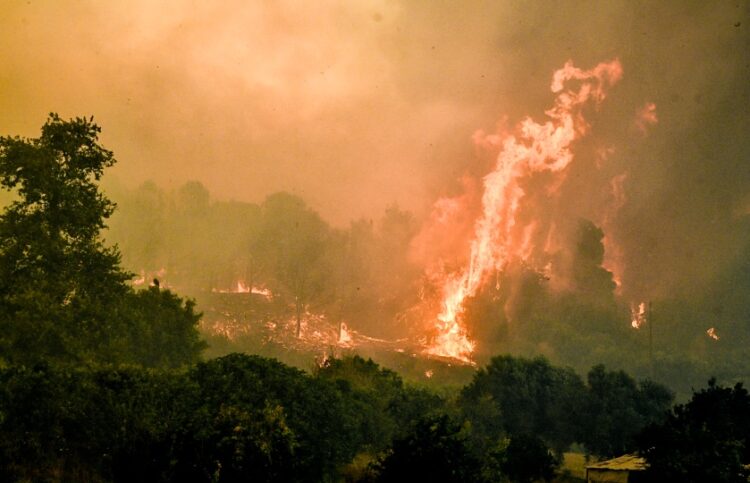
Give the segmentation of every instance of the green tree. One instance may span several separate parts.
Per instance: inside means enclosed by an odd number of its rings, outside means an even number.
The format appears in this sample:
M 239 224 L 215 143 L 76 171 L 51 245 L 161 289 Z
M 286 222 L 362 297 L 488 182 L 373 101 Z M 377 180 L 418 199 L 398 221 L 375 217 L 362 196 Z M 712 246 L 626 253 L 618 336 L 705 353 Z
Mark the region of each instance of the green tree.
M 607 371 L 602 364 L 592 368 L 588 375 L 588 391 L 586 407 L 586 418 L 581 419 L 581 426 L 584 430 L 581 442 L 593 453 L 600 456 L 617 456 L 635 450 L 635 435 L 647 425 L 662 420 L 672 401 L 673 395 L 661 385 L 648 381 L 639 384 L 624 371 Z
M 664 423 L 651 425 L 638 435 L 639 452 L 645 457 L 649 465 L 646 474 L 650 481 L 678 481 L 687 483 L 713 481 L 744 483 L 750 479 L 750 395 L 740 382 L 731 389 L 717 385 L 715 379 L 708 381 L 708 387 L 694 393 L 688 404 L 675 406 Z
M 532 435 L 513 435 L 504 447 L 494 455 L 501 473 L 515 483 L 529 483 L 540 480 L 549 481 L 553 478 L 558 462 L 540 438 Z
M 100 234 L 116 206 L 100 192 L 98 183 L 105 169 L 115 163 L 114 155 L 97 142 L 100 129 L 91 119 L 81 118 L 66 121 L 51 113 L 38 138 L 0 137 L 0 186 L 14 194 L 15 199 L 0 216 L 0 352 L 8 362 L 30 364 L 42 361 L 77 363 L 88 361 L 133 362 L 151 365 L 162 363 L 172 366 L 195 361 L 202 347 L 197 338 L 197 318 L 190 304 L 166 292 L 135 294 L 127 282 L 131 275 L 120 267 L 120 254 L 116 247 L 107 247 Z M 153 354 L 147 357 L 142 352 L 147 347 Z
M 390 482 L 409 482 L 414 481 L 437 482 L 463 482 L 480 481 L 480 462 L 475 458 L 470 450 L 460 424 L 446 415 L 435 415 L 419 420 L 413 427 L 411 432 L 403 438 L 394 441 L 392 451 L 380 462 L 377 481 Z
M 505 434 L 531 434 L 538 435 L 558 452 L 562 452 L 577 439 L 585 393 L 585 389 L 579 377 L 572 370 L 553 367 L 545 358 L 526 359 L 509 356 L 499 356 L 492 359 L 489 365 L 477 372 L 471 383 L 464 388 L 461 394 L 460 403 L 464 412 L 471 420 L 476 432 L 475 439 L 480 451 L 485 451 Z
M 0 185 L 18 194 L 0 218 L 0 343 L 7 358 L 15 362 L 22 362 L 39 357 L 66 360 L 74 360 L 93 355 L 108 337 L 112 322 L 109 318 L 119 300 L 129 290 L 125 282 L 131 276 L 119 268 L 120 255 L 116 249 L 105 246 L 99 234 L 115 206 L 99 192 L 96 182 L 101 178 L 104 169 L 115 163 L 113 154 L 98 144 L 99 127 L 92 120 L 80 118 L 65 122 L 53 113 L 43 127 L 40 138 L 0 137 Z
M 191 300 L 184 300 L 168 290 L 151 287 L 149 289 L 128 293 L 123 300 L 120 316 L 126 321 L 127 330 L 120 346 L 112 349 L 122 351 L 116 356 L 121 359 L 148 367 L 164 367 L 175 368 L 198 361 L 201 353 L 207 346 L 196 329 L 201 314 L 194 311 L 195 303 Z

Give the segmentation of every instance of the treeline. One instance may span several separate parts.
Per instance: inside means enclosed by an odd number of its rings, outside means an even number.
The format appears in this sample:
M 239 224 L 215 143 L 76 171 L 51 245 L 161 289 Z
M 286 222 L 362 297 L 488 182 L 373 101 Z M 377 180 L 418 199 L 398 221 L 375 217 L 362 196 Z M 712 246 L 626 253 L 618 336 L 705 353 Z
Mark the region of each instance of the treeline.
M 184 371 L 157 370 L 134 367 L 71 368 L 46 365 L 9 367 L 0 370 L 0 457 L 3 480 L 66 481 L 393 481 L 419 477 L 427 481 L 493 481 L 551 477 L 559 460 L 547 451 L 552 446 L 558 455 L 576 441 L 598 455 L 610 455 L 634 449 L 634 435 L 648 423 L 661 420 L 672 398 L 665 388 L 649 383 L 638 384 L 624 373 L 593 368 L 585 385 L 573 372 L 553 367 L 543 359 L 496 358 L 456 395 L 447 396 L 404 384 L 397 374 L 358 357 L 329 360 L 310 374 L 262 357 L 236 354 L 200 363 Z M 522 452 L 528 462 L 521 464 L 512 454 Z
M 439 393 L 405 384 L 399 375 L 360 357 L 327 360 L 310 374 L 266 358 L 236 354 L 200 363 L 202 343 L 193 304 L 158 285 L 136 292 L 128 282 L 132 275 L 121 268 L 119 251 L 106 246 L 99 235 L 115 206 L 97 190 L 103 169 L 115 162 L 112 153 L 98 145 L 99 128 L 89 119 L 63 120 L 53 114 L 35 139 L 0 137 L 0 182 L 14 197 L 0 217 L 0 479 L 13 481 L 520 481 L 551 478 L 562 452 L 575 444 L 596 456 L 609 456 L 636 450 L 647 457 L 657 481 L 697 481 L 694 476 L 721 475 L 721 481 L 745 481 L 750 455 L 750 399 L 741 384 L 727 390 L 713 381 L 687 404 L 665 413 L 673 397 L 665 387 L 648 381 L 638 383 L 626 373 L 595 366 L 584 381 L 573 370 L 556 367 L 543 358 L 494 357 L 460 391 Z M 322 241 L 336 235 L 296 198 L 278 194 L 261 205 L 259 225 L 267 236 L 268 251 L 260 264 L 302 282 L 300 290 L 309 290 L 312 275 L 290 260 L 311 250 L 310 237 L 294 235 L 324 228 Z M 396 221 L 405 218 L 394 210 Z
M 410 244 L 420 225 L 411 214 L 392 206 L 377 220 L 359 220 L 342 229 L 332 228 L 300 198 L 286 193 L 275 193 L 259 204 L 215 201 L 199 182 L 190 182 L 170 193 L 149 182 L 133 190 L 110 188 L 119 205 L 106 236 L 120 245 L 126 267 L 138 273 L 143 269 L 146 283 L 154 276 L 201 300 L 206 291 L 232 288 L 237 281 L 270 289 L 276 295 L 275 304 L 291 316 L 306 310 L 327 314 L 332 323 L 342 321 L 371 336 L 399 338 L 425 334 L 425 314 L 417 309 L 423 299 L 439 298 L 440 287 L 409 259 Z M 603 268 L 603 231 L 585 219 L 580 222 L 568 261 L 570 288 L 554 290 L 544 274 L 515 262 L 466 303 L 465 319 L 472 339 L 477 342 L 475 357 L 482 363 L 501 350 L 520 355 L 543 354 L 552 361 L 584 372 L 597 362 L 624 369 L 640 377 L 670 383 L 682 401 L 691 396 L 691 389 L 715 374 L 724 383 L 748 378 L 750 371 L 747 308 L 750 304 L 750 217 L 737 220 L 748 225 L 748 240 L 738 265 L 725 268 L 707 290 L 699 290 L 689 298 L 662 298 L 653 300 L 652 319 L 638 331 L 631 326 L 631 302 L 617 296 L 611 274 Z M 252 348 L 232 341 L 217 341 L 217 345 L 243 350 Z M 706 333 L 713 326 L 717 340 Z
M 561 453 L 573 444 L 600 458 L 638 451 L 647 457 L 653 481 L 717 481 L 741 481 L 749 461 L 750 397 L 741 385 L 729 390 L 713 383 L 694 395 L 692 402 L 668 412 L 672 395 L 664 387 L 646 381 L 639 384 L 623 372 L 594 367 L 585 382 L 570 370 L 554 367 L 545 360 L 499 356 L 475 375 L 471 383 L 456 393 L 438 393 L 405 384 L 397 374 L 359 357 L 329 360 L 310 374 L 268 358 L 236 354 L 200 363 L 184 371 L 128 367 L 77 368 L 40 365 L 33 367 L 7 367 L 0 370 L 0 475 L 3 481 L 352 481 L 526 482 L 552 479 L 559 470 Z
M 198 297 L 213 290 L 232 290 L 240 280 L 245 286 L 271 290 L 278 307 L 291 307 L 292 315 L 309 310 L 326 313 L 335 321 L 344 320 L 377 336 L 404 336 L 393 324 L 395 315 L 418 303 L 420 271 L 409 260 L 409 244 L 418 227 L 413 216 L 394 205 L 386 209 L 380 220 L 360 219 L 345 229 L 332 228 L 299 197 L 283 192 L 270 195 L 261 204 L 213 201 L 204 185 L 192 181 L 171 192 L 164 191 L 152 183 L 146 183 L 133 190 L 112 187 L 108 191 L 118 204 L 118 211 L 112 218 L 106 236 L 120 247 L 123 254 L 123 264 L 138 275 L 143 274 L 147 284 L 154 276 L 185 293 Z

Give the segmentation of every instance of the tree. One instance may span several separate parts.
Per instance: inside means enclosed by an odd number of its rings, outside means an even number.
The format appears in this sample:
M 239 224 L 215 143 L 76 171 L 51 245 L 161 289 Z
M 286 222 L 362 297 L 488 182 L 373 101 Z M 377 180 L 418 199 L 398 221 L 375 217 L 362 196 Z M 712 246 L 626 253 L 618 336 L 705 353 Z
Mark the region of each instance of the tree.
M 711 379 L 706 388 L 694 393 L 688 404 L 675 406 L 663 423 L 650 425 L 637 436 L 639 452 L 646 458 L 649 465 L 646 474 L 650 481 L 669 481 L 694 482 L 715 481 L 745 483 L 750 477 L 750 395 L 740 382 L 731 389 L 717 385 L 715 379 Z
M 192 304 L 166 292 L 136 294 L 126 281 L 132 276 L 120 267 L 120 254 L 116 247 L 107 247 L 100 234 L 116 206 L 99 191 L 98 183 L 105 169 L 115 163 L 114 155 L 98 143 L 99 128 L 91 119 L 81 118 L 65 121 L 52 113 L 40 132 L 40 138 L 0 137 L 0 187 L 15 193 L 15 199 L 0 216 L 0 351 L 9 362 L 31 364 L 41 361 L 76 363 L 87 361 L 153 363 L 158 360 L 172 367 L 195 361 L 202 346 L 198 341 L 197 326 L 198 316 L 193 312 Z M 147 358 L 142 352 L 148 346 L 154 354 Z M 160 346 L 164 341 L 169 341 L 168 349 Z
M 378 481 L 389 482 L 395 481 L 458 482 L 480 481 L 480 463 L 472 454 L 462 433 L 462 426 L 445 415 L 437 415 L 417 421 L 410 434 L 394 442 L 392 450 L 380 463 Z
M 505 447 L 495 455 L 501 474 L 507 476 L 513 483 L 529 483 L 540 480 L 549 481 L 553 478 L 558 462 L 540 438 L 532 435 L 513 435 Z
M 301 334 L 301 319 L 306 306 L 317 296 L 321 294 L 330 279 L 330 267 L 326 266 L 323 254 L 328 248 L 329 228 L 319 215 L 308 208 L 300 198 L 286 193 L 277 193 L 268 197 L 261 206 L 262 219 L 261 228 L 253 245 L 253 249 L 261 260 L 265 260 L 265 270 L 268 276 L 275 281 L 279 289 L 293 298 L 296 318 L 296 334 L 298 338 Z
M 195 303 L 191 300 L 185 301 L 170 291 L 151 286 L 149 289 L 128 293 L 124 299 L 120 316 L 125 320 L 128 330 L 122 352 L 116 355 L 120 360 L 124 360 L 148 367 L 165 367 L 174 368 L 197 362 L 203 349 L 207 346 L 195 328 L 201 315 L 194 311 Z
M 582 419 L 583 437 L 581 442 L 592 452 L 600 456 L 617 456 L 635 450 L 635 435 L 647 425 L 661 420 L 671 404 L 673 396 L 667 389 L 653 382 L 645 381 L 639 385 L 635 380 L 623 371 L 607 371 L 602 364 L 592 368 L 588 375 L 588 392 L 586 408 L 587 417 Z
M 3 353 L 12 361 L 26 361 L 37 356 L 72 361 L 93 354 L 110 329 L 108 318 L 117 302 L 129 290 L 125 282 L 131 276 L 119 267 L 120 255 L 116 249 L 106 247 L 99 235 L 114 208 L 113 204 L 99 192 L 96 182 L 101 178 L 104 169 L 115 163 L 113 153 L 98 145 L 99 126 L 84 117 L 65 122 L 55 114 L 51 114 L 38 138 L 0 137 L 0 183 L 4 189 L 16 191 L 17 198 L 0 217 L 0 321 Z
M 487 367 L 477 372 L 471 383 L 462 390 L 460 403 L 464 412 L 470 419 L 478 436 L 486 441 L 475 441 L 483 452 L 505 434 L 536 434 L 559 452 L 564 451 L 578 436 L 576 429 L 581 417 L 585 389 L 579 377 L 572 370 L 553 367 L 542 357 L 531 360 L 509 356 L 499 356 L 492 359 Z

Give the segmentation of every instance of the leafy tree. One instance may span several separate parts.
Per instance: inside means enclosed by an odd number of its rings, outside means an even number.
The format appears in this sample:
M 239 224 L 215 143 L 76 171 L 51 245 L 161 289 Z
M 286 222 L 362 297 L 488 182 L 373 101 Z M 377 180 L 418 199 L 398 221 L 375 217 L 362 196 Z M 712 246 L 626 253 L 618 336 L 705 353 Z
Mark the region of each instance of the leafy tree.
M 586 408 L 586 418 L 582 419 L 583 437 L 581 441 L 589 451 L 601 456 L 617 456 L 635 450 L 635 435 L 647 425 L 661 420 L 672 402 L 672 394 L 664 387 L 652 382 L 645 382 L 640 385 L 624 371 L 607 371 L 602 364 L 591 369 L 588 375 L 588 392 Z
M 127 293 L 123 300 L 119 317 L 126 320 L 128 330 L 122 340 L 120 345 L 114 344 L 114 353 L 118 359 L 150 367 L 165 367 L 174 368 L 197 362 L 206 345 L 195 328 L 201 316 L 194 311 L 195 303 L 191 300 L 185 301 L 169 290 L 150 287 L 150 289 Z
M 487 367 L 479 370 L 470 384 L 462 390 L 460 403 L 465 413 L 470 419 L 478 435 L 485 439 L 484 443 L 477 441 L 485 450 L 505 434 L 537 434 L 560 453 L 564 450 L 579 436 L 576 429 L 580 421 L 585 390 L 580 378 L 570 369 L 555 368 L 544 358 L 529 359 L 499 356 L 492 359 Z
M 261 426 L 272 439 L 265 444 L 271 445 L 271 454 L 276 451 L 294 457 L 273 460 L 273 471 L 283 471 L 288 475 L 283 481 L 324 481 L 333 477 L 340 466 L 350 461 L 364 444 L 359 430 L 357 406 L 331 382 L 310 377 L 301 371 L 284 365 L 278 361 L 238 354 L 234 354 L 198 364 L 189 374 L 189 379 L 198 385 L 200 405 L 193 412 L 203 416 L 186 428 L 187 443 L 182 446 L 183 453 L 179 460 L 190 465 L 181 468 L 181 474 L 189 475 L 197 464 L 210 476 L 217 471 L 217 461 L 224 467 L 231 463 L 222 458 L 233 453 L 226 451 L 227 445 L 235 444 L 228 440 L 216 447 L 217 436 L 224 440 L 225 430 L 232 426 L 225 419 L 235 419 L 245 428 L 243 412 L 267 422 Z M 277 431 L 284 431 L 292 431 L 289 435 L 278 435 Z M 226 413 L 229 407 L 236 408 Z
M 473 455 L 468 446 L 460 424 L 452 420 L 446 415 L 437 415 L 419 420 L 407 436 L 394 442 L 391 452 L 380 462 L 378 480 L 385 482 L 415 481 L 438 482 L 459 482 L 480 481 L 480 463 Z
M 90 119 L 81 118 L 65 121 L 52 113 L 40 132 L 40 138 L 0 137 L 0 186 L 15 193 L 15 199 L 0 216 L 0 351 L 9 362 L 32 364 L 42 360 L 75 363 L 91 361 L 144 363 L 150 365 L 164 362 L 171 366 L 195 361 L 201 347 L 197 340 L 197 318 L 192 309 L 192 303 L 185 303 L 170 294 L 135 294 L 126 281 L 132 276 L 120 267 L 120 255 L 116 247 L 107 247 L 100 235 L 115 206 L 99 190 L 98 183 L 104 170 L 115 163 L 114 155 L 98 143 L 99 127 Z M 146 347 L 154 353 L 148 358 L 143 353 Z M 157 347 L 164 342 L 169 343 L 167 348 Z
M 99 234 L 115 206 L 99 192 L 96 184 L 105 168 L 115 163 L 112 153 L 98 144 L 99 127 L 90 120 L 81 118 L 65 122 L 53 113 L 43 127 L 40 138 L 0 137 L 0 183 L 3 188 L 14 191 L 19 195 L 0 217 L 0 322 L 3 353 L 12 361 L 22 362 L 41 357 L 72 361 L 96 353 L 100 342 L 110 328 L 108 318 L 117 302 L 128 289 L 125 282 L 130 276 L 119 267 L 120 256 L 116 249 L 105 247 Z
M 558 462 L 540 438 L 532 435 L 513 435 L 500 451 L 496 452 L 494 456 L 498 461 L 498 466 L 502 475 L 506 476 L 512 483 L 529 483 L 540 480 L 549 481 L 553 478 Z
M 317 372 L 318 377 L 335 383 L 338 389 L 349 396 L 356 405 L 361 425 L 359 432 L 370 448 L 375 453 L 386 448 L 391 442 L 393 436 L 397 429 L 396 422 L 389 413 L 391 406 L 398 398 L 403 389 L 403 382 L 397 374 L 387 369 L 382 369 L 370 359 L 366 360 L 358 356 L 341 359 L 329 359 Z
M 750 479 L 750 395 L 740 382 L 731 389 L 717 385 L 715 378 L 708 381 L 708 387 L 694 393 L 688 404 L 675 406 L 663 423 L 650 425 L 638 435 L 638 448 L 649 464 L 646 474 L 650 481 L 679 481 L 687 483 L 713 481 L 745 483 Z

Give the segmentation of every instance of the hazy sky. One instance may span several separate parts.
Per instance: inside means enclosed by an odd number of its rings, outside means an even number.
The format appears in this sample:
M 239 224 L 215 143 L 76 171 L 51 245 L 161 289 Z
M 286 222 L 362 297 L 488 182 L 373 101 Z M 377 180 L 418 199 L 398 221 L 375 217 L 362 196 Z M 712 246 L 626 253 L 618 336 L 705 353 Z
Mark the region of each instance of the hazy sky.
M 367 0 L 357 1 L 36 1 L 4 0 L 0 14 L 0 133 L 35 136 L 50 110 L 67 117 L 92 114 L 103 128 L 102 139 L 120 161 L 107 175 L 133 186 L 150 179 L 168 188 L 192 179 L 201 180 L 218 199 L 259 201 L 268 193 L 286 189 L 302 196 L 327 219 L 339 225 L 361 215 L 376 217 L 393 201 L 423 215 L 439 195 L 452 194 L 462 173 L 482 171 L 470 137 L 479 129 L 491 131 L 502 118 L 512 125 L 526 114 L 538 118 L 551 101 L 550 75 L 568 59 L 585 68 L 616 57 L 623 63 L 624 79 L 613 91 L 603 118 L 605 136 L 618 150 L 608 175 L 627 171 L 627 204 L 619 215 L 622 246 L 658 245 L 660 250 L 633 262 L 653 270 L 669 270 L 670 264 L 735 249 L 731 229 L 715 231 L 750 210 L 749 134 L 750 80 L 749 2 L 742 0 L 717 2 L 591 1 L 568 2 Z M 655 102 L 660 123 L 638 145 L 632 144 L 632 126 L 625 124 L 645 102 Z M 675 224 L 664 235 L 663 219 Z

